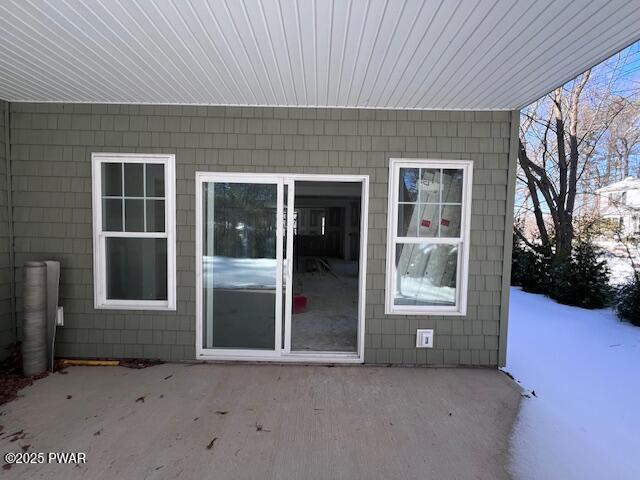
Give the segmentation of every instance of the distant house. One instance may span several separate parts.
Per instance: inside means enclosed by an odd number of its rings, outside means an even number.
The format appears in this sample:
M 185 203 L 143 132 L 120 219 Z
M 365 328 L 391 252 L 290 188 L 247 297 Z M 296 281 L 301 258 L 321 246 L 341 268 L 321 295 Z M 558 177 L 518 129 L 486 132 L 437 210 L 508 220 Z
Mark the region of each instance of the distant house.
M 623 234 L 630 235 L 640 234 L 640 178 L 628 177 L 624 179 L 597 190 L 598 196 L 598 211 L 604 218 L 613 220 L 620 226 Z

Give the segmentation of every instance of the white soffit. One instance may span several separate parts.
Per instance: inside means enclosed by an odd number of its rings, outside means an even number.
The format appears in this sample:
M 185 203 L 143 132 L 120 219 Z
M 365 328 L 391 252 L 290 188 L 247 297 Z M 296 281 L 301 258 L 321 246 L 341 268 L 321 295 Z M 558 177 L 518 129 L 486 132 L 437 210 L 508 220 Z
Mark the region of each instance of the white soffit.
M 161 0 L 54 0 L 48 1 L 0 0 L 0 98 L 11 101 L 293 106 L 320 106 L 416 109 L 512 109 L 522 107 L 640 38 L 640 0 L 625 0 Z

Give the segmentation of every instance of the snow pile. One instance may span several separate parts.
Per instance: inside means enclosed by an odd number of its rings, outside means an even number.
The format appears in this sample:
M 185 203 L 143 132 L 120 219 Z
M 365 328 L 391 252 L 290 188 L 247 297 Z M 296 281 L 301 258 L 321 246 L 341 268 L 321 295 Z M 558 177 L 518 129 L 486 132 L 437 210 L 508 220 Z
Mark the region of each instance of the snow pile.
M 510 470 L 515 479 L 547 480 L 632 479 L 640 479 L 640 328 L 619 321 L 611 309 L 592 311 L 561 305 L 541 295 L 528 294 L 512 287 L 508 344 L 507 371 L 518 381 L 531 398 L 524 398 L 513 434 Z

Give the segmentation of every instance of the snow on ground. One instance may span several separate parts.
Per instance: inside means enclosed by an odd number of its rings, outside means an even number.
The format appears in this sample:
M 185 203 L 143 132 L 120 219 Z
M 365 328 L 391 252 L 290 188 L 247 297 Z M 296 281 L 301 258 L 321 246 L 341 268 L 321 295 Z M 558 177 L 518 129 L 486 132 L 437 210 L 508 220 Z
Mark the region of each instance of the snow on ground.
M 614 286 L 619 286 L 626 283 L 632 279 L 634 269 L 631 262 L 628 257 L 622 256 L 618 256 L 608 252 L 603 254 L 610 270 L 610 284 Z M 634 261 L 636 264 L 640 264 L 640 259 L 635 258 Z
M 544 296 L 525 293 L 512 287 L 508 341 L 507 370 L 527 392 L 535 391 L 535 395 L 523 400 L 512 438 L 510 471 L 515 479 L 536 480 L 640 479 L 640 328 L 619 321 L 610 309 L 592 311 L 558 304 Z
M 610 271 L 610 284 L 616 287 L 626 283 L 632 279 L 633 273 L 633 264 L 640 267 L 640 247 L 636 244 L 630 243 L 625 246 L 625 244 L 613 240 L 600 239 L 595 242 L 603 251 L 602 258 L 606 261 Z M 630 253 L 633 258 L 629 258 Z

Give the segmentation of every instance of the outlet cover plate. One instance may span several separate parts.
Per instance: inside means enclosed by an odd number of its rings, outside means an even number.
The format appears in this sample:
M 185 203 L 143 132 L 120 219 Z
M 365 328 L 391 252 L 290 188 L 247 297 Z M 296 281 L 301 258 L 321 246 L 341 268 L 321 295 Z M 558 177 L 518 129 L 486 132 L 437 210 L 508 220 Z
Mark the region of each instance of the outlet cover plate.
M 433 348 L 433 343 L 434 329 L 418 329 L 416 337 L 416 348 Z

